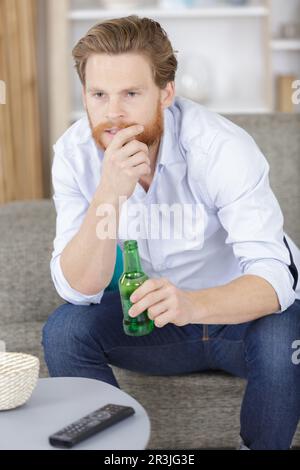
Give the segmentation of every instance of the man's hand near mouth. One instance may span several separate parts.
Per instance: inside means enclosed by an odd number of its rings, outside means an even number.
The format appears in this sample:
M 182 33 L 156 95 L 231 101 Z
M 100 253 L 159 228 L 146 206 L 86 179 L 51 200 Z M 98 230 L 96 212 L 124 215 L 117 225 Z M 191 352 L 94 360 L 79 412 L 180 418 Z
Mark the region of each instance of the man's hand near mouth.
M 151 170 L 148 146 L 144 143 L 139 141 L 134 137 L 143 131 L 143 126 L 138 125 L 134 125 L 123 129 L 115 128 L 105 131 L 112 134 L 112 139 L 105 152 L 99 189 L 103 193 L 108 194 L 115 199 L 121 196 L 130 197 L 132 194 L 139 179 L 143 176 L 150 175 Z

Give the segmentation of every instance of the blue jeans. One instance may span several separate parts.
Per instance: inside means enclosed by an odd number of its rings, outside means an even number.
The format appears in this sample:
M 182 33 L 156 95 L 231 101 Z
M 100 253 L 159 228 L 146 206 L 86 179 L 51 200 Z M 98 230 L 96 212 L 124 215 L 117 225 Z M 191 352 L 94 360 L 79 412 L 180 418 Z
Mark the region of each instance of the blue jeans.
M 232 325 L 211 325 L 191 324 L 181 327 L 169 324 L 162 328 L 157 328 L 149 335 L 138 337 L 124 335 L 122 324 L 122 310 L 118 292 L 105 292 L 100 304 L 84 306 L 78 306 L 68 303 L 61 305 L 49 318 L 43 329 L 43 343 L 46 362 L 51 376 L 77 376 L 98 379 L 118 387 L 110 365 L 151 375 L 173 375 L 215 369 L 225 371 L 248 380 L 241 408 L 241 438 L 250 449 L 289 449 L 300 417 L 300 366 L 292 360 L 293 349 L 292 344 L 295 340 L 300 340 L 300 300 L 296 300 L 294 304 L 281 314 L 272 314 L 250 322 Z

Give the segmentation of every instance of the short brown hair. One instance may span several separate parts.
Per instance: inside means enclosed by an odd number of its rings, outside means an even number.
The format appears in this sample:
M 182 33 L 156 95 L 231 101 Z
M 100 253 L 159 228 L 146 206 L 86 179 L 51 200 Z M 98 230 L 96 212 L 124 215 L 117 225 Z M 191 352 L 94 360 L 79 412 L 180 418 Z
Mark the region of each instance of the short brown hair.
M 175 54 L 178 51 L 174 51 L 166 33 L 159 23 L 152 19 L 148 18 L 141 18 L 135 15 L 108 20 L 95 25 L 89 30 L 85 36 L 80 39 L 73 49 L 72 53 L 75 63 L 75 67 L 82 83 L 85 87 L 85 70 L 88 57 L 94 53 L 118 54 L 130 52 L 141 53 L 149 59 L 152 70 L 154 81 L 159 88 L 163 89 L 169 81 L 174 81 L 177 68 L 177 60 Z

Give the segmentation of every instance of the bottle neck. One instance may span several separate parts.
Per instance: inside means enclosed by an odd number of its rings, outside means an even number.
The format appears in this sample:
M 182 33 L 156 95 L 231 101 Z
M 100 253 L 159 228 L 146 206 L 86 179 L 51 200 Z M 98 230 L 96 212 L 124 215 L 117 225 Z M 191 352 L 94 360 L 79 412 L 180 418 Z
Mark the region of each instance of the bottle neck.
M 124 272 L 127 273 L 138 272 L 142 272 L 142 270 L 138 249 L 130 249 L 124 251 Z

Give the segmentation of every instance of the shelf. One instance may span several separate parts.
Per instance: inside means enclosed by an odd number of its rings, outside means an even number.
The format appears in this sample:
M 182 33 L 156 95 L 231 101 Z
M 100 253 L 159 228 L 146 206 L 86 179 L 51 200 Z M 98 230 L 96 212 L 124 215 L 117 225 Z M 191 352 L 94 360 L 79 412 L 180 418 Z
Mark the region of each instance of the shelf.
M 69 20 L 83 21 L 81 20 L 97 20 L 103 18 L 108 18 L 126 16 L 130 14 L 135 14 L 139 16 L 143 16 L 161 18 L 205 18 L 240 17 L 264 17 L 269 15 L 269 11 L 268 8 L 261 6 L 220 7 L 186 8 L 170 10 L 168 9 L 128 9 L 124 10 L 104 9 L 92 9 L 72 10 L 66 15 Z
M 300 39 L 275 39 L 270 42 L 270 43 L 272 50 L 277 51 L 300 51 Z
M 231 114 L 267 114 L 272 112 L 273 111 L 269 108 L 265 107 L 249 108 L 232 108 L 228 107 L 224 108 L 209 108 L 208 106 L 208 109 L 216 113 L 221 114 L 226 114 L 224 115 Z

